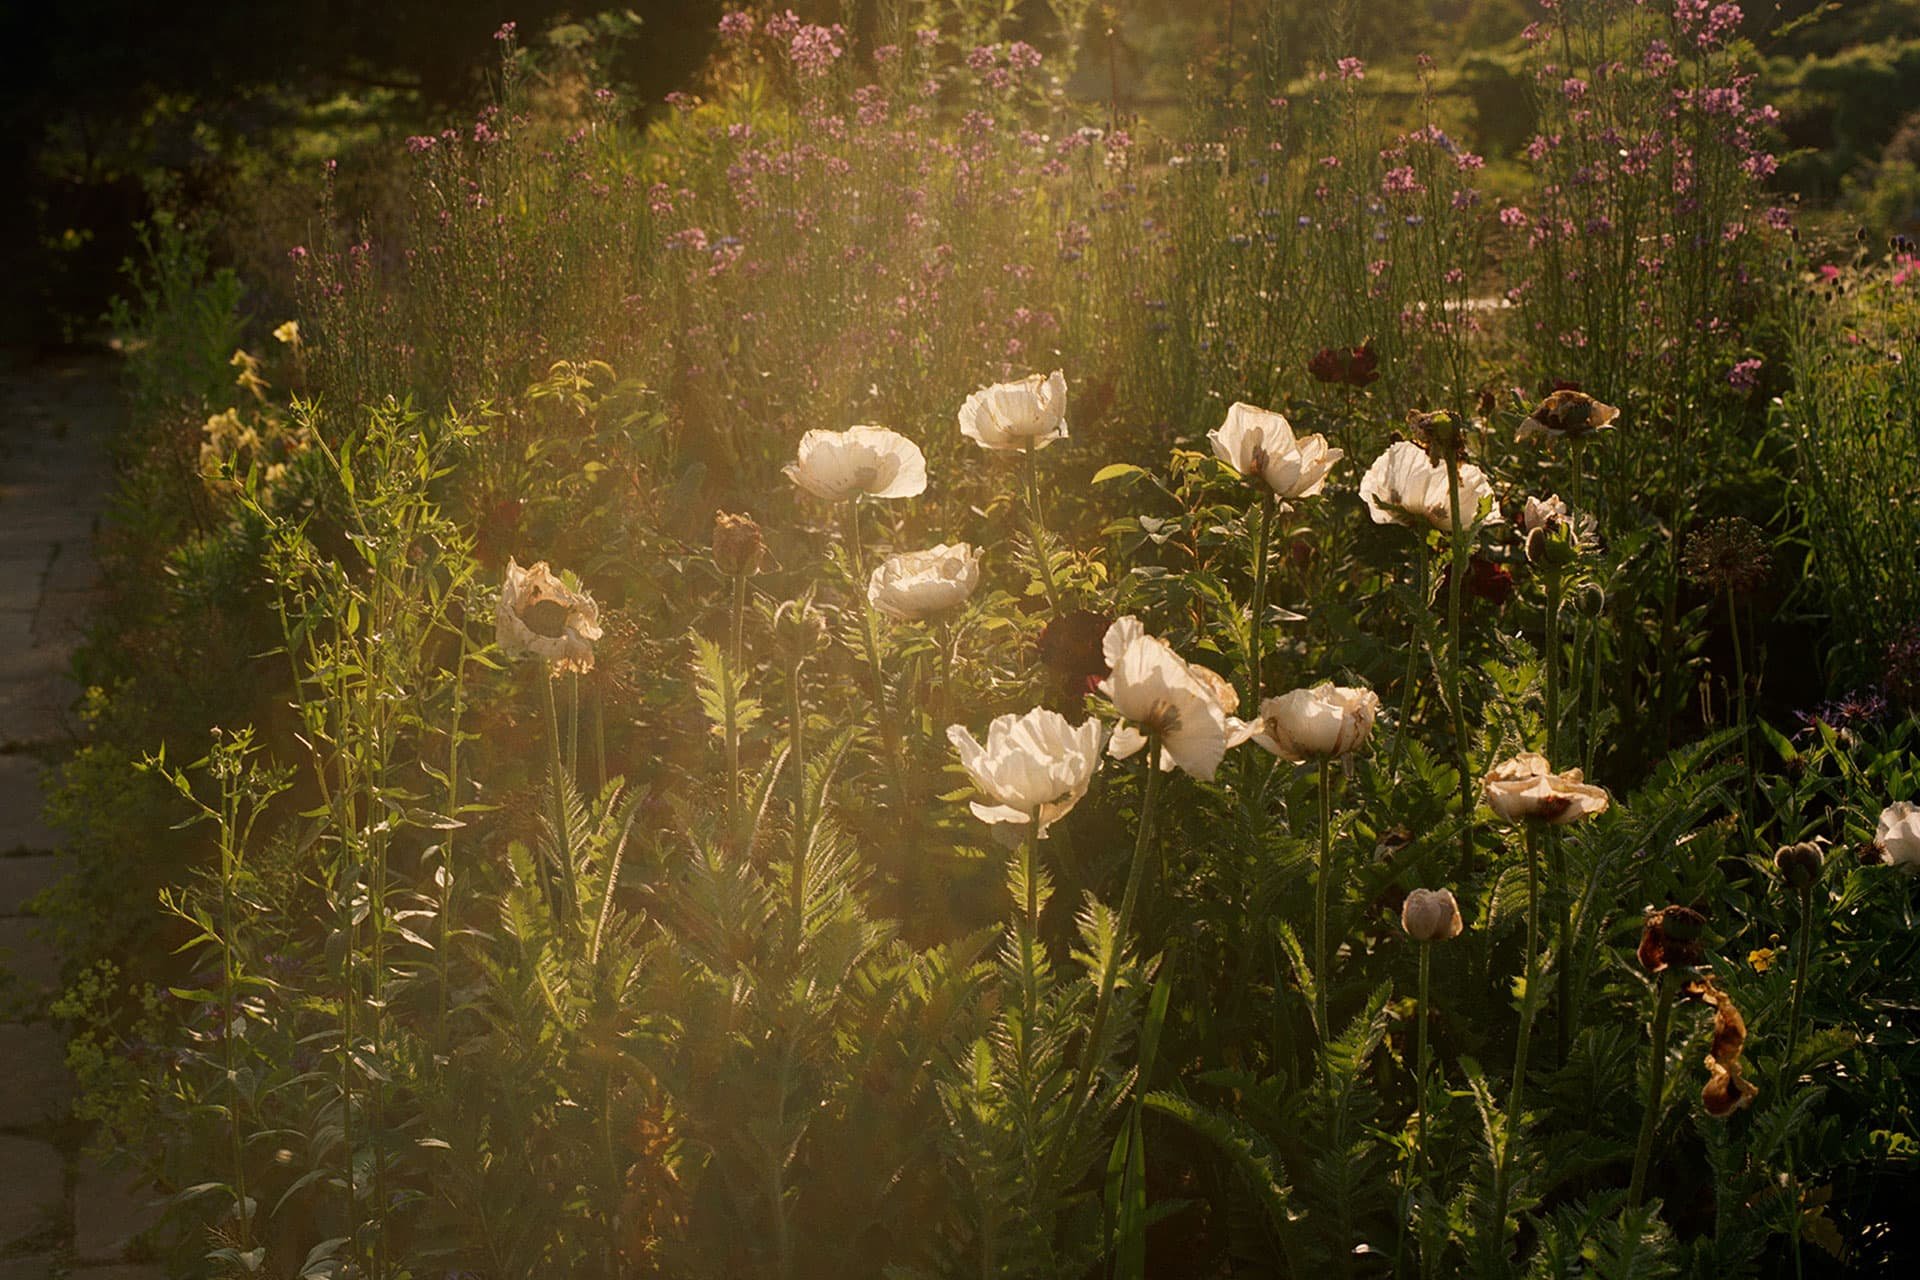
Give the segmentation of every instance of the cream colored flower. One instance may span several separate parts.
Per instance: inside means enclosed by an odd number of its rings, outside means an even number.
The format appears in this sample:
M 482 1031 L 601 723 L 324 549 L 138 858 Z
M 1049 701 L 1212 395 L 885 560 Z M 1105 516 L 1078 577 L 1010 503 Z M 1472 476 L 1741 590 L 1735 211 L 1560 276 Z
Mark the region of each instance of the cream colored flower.
M 1296 763 L 1347 756 L 1366 743 L 1380 706 L 1378 696 L 1366 688 L 1338 687 L 1327 681 L 1265 700 L 1260 707 L 1259 730 L 1251 740 L 1271 752 Z
M 912 621 L 926 618 L 963 605 L 978 585 L 980 574 L 979 556 L 969 544 L 939 545 L 927 550 L 902 554 L 887 559 L 871 572 L 867 598 L 876 610 L 897 620 Z
M 1888 805 L 1879 816 L 1874 844 L 1895 864 L 1920 866 L 1920 804 L 1903 801 Z
M 1037 814 L 1040 820 L 1040 838 L 1046 838 L 1048 827 L 1071 811 L 1085 793 L 1100 760 L 1104 726 L 1092 716 L 1077 728 L 1056 712 L 1037 707 L 1023 715 L 1003 714 L 992 721 L 983 747 L 962 724 L 951 725 L 946 733 L 968 774 L 990 803 L 975 801 L 969 806 L 976 817 L 989 824 L 1029 825 Z
M 829 501 L 841 501 L 864 495 L 880 498 L 905 498 L 919 495 L 926 487 L 926 464 L 920 448 L 909 439 L 887 428 L 861 424 L 845 431 L 809 430 L 801 439 L 796 460 L 784 469 L 794 483 L 813 496 Z
M 303 340 L 297 320 L 288 320 L 273 330 L 272 335 L 275 339 L 286 345 L 296 348 L 300 347 Z
M 1526 498 L 1520 521 L 1521 532 L 1529 534 L 1539 528 L 1547 528 L 1567 522 L 1569 514 L 1564 501 L 1555 494 L 1543 499 L 1530 496 Z
M 1184 661 L 1162 640 L 1147 634 L 1138 619 L 1128 615 L 1111 624 L 1103 640 L 1103 651 L 1112 673 L 1099 685 L 1126 723 L 1113 731 L 1108 754 L 1125 759 L 1147 745 L 1149 735 L 1158 735 L 1162 748 L 1161 769 L 1180 768 L 1196 778 L 1211 779 L 1227 749 L 1247 740 L 1258 729 L 1231 716 L 1239 701 L 1228 683 L 1211 670 Z
M 1392 444 L 1370 467 L 1361 481 L 1360 494 L 1376 524 L 1394 523 L 1417 529 L 1428 526 L 1446 533 L 1453 529 L 1447 467 L 1431 460 L 1420 446 L 1407 440 Z M 1501 522 L 1493 491 L 1484 473 L 1472 463 L 1459 464 L 1460 513 L 1463 529 L 1470 530 L 1483 523 Z
M 1611 429 L 1620 412 L 1617 407 L 1605 404 L 1582 392 L 1571 389 L 1556 391 L 1545 398 L 1518 430 L 1516 438 L 1521 441 L 1543 438 L 1580 438 L 1602 429 Z
M 496 640 L 508 657 L 536 656 L 553 663 L 558 670 L 584 673 L 593 667 L 592 642 L 602 637 L 597 605 L 588 593 L 571 589 L 541 561 L 525 569 L 509 558 L 496 611 Z
M 1610 806 L 1610 796 L 1604 788 L 1585 783 L 1579 768 L 1555 774 L 1544 756 L 1528 751 L 1498 764 L 1483 780 L 1483 798 L 1495 815 L 1514 823 L 1535 819 L 1552 825 L 1565 825 L 1602 813 Z
M 1067 388 L 1062 370 L 1047 376 L 1035 374 L 1021 380 L 981 388 L 968 397 L 959 411 L 958 420 L 963 433 L 984 448 L 1000 450 L 1038 449 L 1069 435 L 1065 420 Z
M 1343 451 L 1329 447 L 1324 436 L 1316 434 L 1297 439 L 1286 417 L 1239 401 L 1230 407 L 1223 425 L 1208 434 L 1215 456 L 1246 478 L 1260 477 L 1283 501 L 1319 495 L 1332 466 L 1344 457 Z
M 1457 937 L 1463 930 L 1464 924 L 1455 898 L 1448 889 L 1432 890 L 1417 888 L 1408 893 L 1403 905 L 1402 916 L 1403 928 L 1410 938 L 1419 942 L 1433 942 Z

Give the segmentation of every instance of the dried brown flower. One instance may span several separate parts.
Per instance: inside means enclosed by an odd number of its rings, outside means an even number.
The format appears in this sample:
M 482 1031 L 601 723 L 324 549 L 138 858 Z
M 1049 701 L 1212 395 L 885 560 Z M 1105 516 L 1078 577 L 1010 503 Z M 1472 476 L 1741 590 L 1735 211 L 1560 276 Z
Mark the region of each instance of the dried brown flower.
M 1648 909 L 1637 955 L 1640 964 L 1649 974 L 1658 974 L 1670 968 L 1691 968 L 1699 965 L 1703 952 L 1701 941 L 1707 921 L 1701 913 L 1685 906 L 1669 906 L 1658 910 Z

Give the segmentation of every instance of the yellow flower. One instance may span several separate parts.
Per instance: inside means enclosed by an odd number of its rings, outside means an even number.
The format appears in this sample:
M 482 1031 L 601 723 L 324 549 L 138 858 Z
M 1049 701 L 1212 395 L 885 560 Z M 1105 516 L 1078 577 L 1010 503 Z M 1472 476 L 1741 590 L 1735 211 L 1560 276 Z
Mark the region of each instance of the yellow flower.
M 297 320 L 288 320 L 273 330 L 272 336 L 282 343 L 297 349 L 302 345 L 302 337 Z

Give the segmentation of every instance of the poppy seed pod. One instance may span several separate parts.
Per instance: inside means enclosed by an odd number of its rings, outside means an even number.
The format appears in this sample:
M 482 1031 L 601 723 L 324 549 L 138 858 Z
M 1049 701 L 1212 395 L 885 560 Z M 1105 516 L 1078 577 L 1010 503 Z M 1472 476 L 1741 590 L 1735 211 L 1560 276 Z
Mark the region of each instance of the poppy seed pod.
M 760 527 L 749 515 L 716 511 L 712 541 L 713 559 L 722 573 L 730 577 L 743 577 L 759 572 L 764 557 L 765 545 Z
M 1409 892 L 1402 908 L 1401 919 L 1403 928 L 1411 940 L 1424 943 L 1445 940 L 1458 936 L 1465 926 L 1456 901 L 1449 889 L 1432 890 L 1418 888 Z
M 1788 887 L 1799 892 L 1806 892 L 1819 881 L 1823 870 L 1823 853 L 1819 845 L 1812 840 L 1778 848 L 1774 856 L 1775 865 Z

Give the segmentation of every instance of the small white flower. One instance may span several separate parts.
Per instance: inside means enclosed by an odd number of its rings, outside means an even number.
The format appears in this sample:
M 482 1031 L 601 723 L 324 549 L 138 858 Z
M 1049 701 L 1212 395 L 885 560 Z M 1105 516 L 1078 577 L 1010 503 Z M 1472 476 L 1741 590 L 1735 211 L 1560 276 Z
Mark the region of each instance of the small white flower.
M 1888 805 L 1879 816 L 1874 844 L 1884 853 L 1893 864 L 1920 866 L 1920 804 L 1903 801 Z
M 553 663 L 558 670 L 584 673 L 593 667 L 592 642 L 602 637 L 597 605 L 588 593 L 569 588 L 541 561 L 525 569 L 509 558 L 496 610 L 496 641 L 508 657 L 536 656 Z
M 1105 727 L 1093 716 L 1076 728 L 1057 712 L 1037 707 L 1023 715 L 1003 714 L 992 721 L 983 747 L 964 725 L 952 724 L 946 732 L 970 778 L 991 803 L 971 802 L 970 809 L 978 819 L 991 824 L 1029 825 L 1037 814 L 1040 820 L 1040 838 L 1046 838 L 1048 827 L 1071 811 L 1085 793 L 1099 762 Z
M 1035 374 L 1019 381 L 983 387 L 968 397 L 959 411 L 958 422 L 963 433 L 984 448 L 1000 450 L 1038 449 L 1069 435 L 1065 420 L 1067 388 L 1062 370 L 1047 376 Z
M 1231 406 L 1222 425 L 1208 434 L 1215 456 L 1246 478 L 1260 477 L 1283 501 L 1319 495 L 1332 466 L 1344 457 L 1343 451 L 1329 447 L 1324 436 L 1316 434 L 1297 439 L 1287 418 L 1240 401 Z
M 951 545 L 941 544 L 927 550 L 896 555 L 882 562 L 870 575 L 867 598 L 876 610 L 899 621 L 915 621 L 964 605 L 979 583 L 980 565 L 976 551 L 967 543 Z
M 1132 723 L 1115 728 L 1108 753 L 1124 760 L 1147 745 L 1149 734 L 1158 734 L 1162 746 L 1161 769 L 1181 768 L 1194 777 L 1211 780 L 1226 751 L 1253 736 L 1258 727 L 1233 717 L 1239 699 L 1228 683 L 1211 670 L 1182 660 L 1165 641 L 1147 634 L 1138 619 L 1128 615 L 1111 624 L 1103 640 L 1103 651 L 1112 673 L 1099 686 L 1123 719 Z
M 1530 496 L 1526 498 L 1520 522 L 1522 533 L 1531 533 L 1536 529 L 1566 522 L 1570 516 L 1563 500 L 1555 494 L 1543 499 Z
M 1483 779 L 1483 798 L 1494 814 L 1514 824 L 1530 819 L 1563 826 L 1606 811 L 1611 798 L 1604 788 L 1584 783 L 1581 770 L 1575 768 L 1559 774 L 1552 772 L 1548 760 L 1537 753 L 1526 752 L 1500 763 Z
M 887 428 L 860 424 L 845 431 L 809 430 L 801 439 L 796 460 L 784 469 L 789 478 L 805 491 L 826 501 L 841 501 L 864 495 L 880 498 L 905 498 L 919 495 L 926 487 L 926 464 L 921 449 L 909 439 Z
M 1251 739 L 1267 750 L 1292 762 L 1348 756 L 1364 744 L 1370 735 L 1380 704 L 1377 695 L 1365 688 L 1335 686 L 1329 681 L 1265 700 L 1260 707 L 1259 731 Z
M 1394 443 L 1376 459 L 1361 481 L 1360 494 L 1376 524 L 1394 523 L 1420 530 L 1423 525 L 1448 533 L 1453 529 L 1447 467 L 1431 460 L 1420 446 L 1407 440 Z M 1501 520 L 1491 486 L 1481 469 L 1470 463 L 1459 464 L 1459 500 L 1463 531 Z

